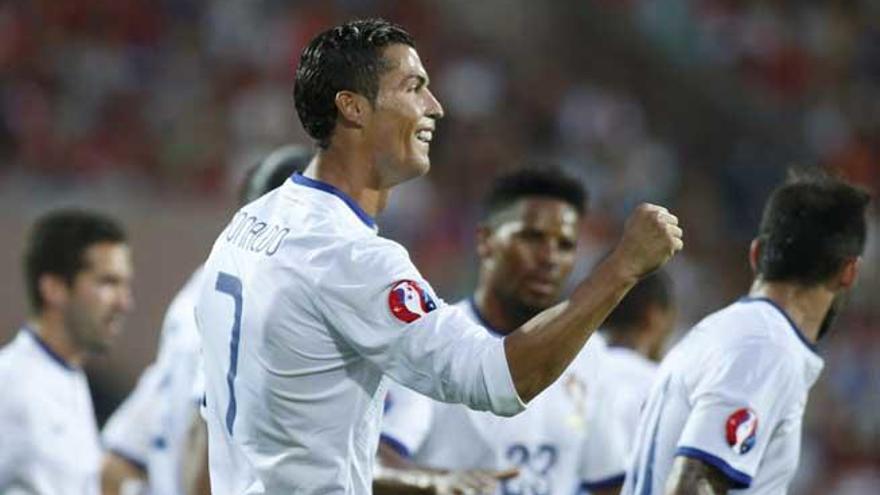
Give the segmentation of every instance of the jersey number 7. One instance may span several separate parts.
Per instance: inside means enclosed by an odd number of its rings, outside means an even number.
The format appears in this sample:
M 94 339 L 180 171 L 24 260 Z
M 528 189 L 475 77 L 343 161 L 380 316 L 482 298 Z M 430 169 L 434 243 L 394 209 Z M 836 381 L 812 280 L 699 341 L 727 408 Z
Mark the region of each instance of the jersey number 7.
M 226 424 L 229 435 L 232 436 L 233 426 L 236 414 L 236 404 L 234 388 L 234 382 L 237 372 L 238 352 L 241 324 L 243 304 L 242 285 L 241 280 L 237 277 L 224 272 L 219 271 L 214 290 L 231 296 L 234 302 L 234 317 L 231 334 L 230 347 L 230 364 L 227 376 L 227 382 L 230 400 L 227 408 L 226 419 Z

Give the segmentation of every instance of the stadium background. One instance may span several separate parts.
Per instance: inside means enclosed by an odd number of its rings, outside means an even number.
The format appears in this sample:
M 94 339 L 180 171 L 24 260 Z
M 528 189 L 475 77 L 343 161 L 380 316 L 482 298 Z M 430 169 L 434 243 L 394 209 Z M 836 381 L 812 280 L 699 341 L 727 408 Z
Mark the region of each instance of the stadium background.
M 355 16 L 381 15 L 402 24 L 413 33 L 446 115 L 434 137 L 431 174 L 394 192 L 390 209 L 379 218 L 383 233 L 406 244 L 420 269 L 448 301 L 466 294 L 474 279 L 473 226 L 479 213 L 479 199 L 496 173 L 527 163 L 559 163 L 584 180 L 592 193 L 590 218 L 582 237 L 581 273 L 609 247 L 630 207 L 645 199 L 667 205 L 680 216 L 686 230 L 686 251 L 670 266 L 681 306 L 679 328 L 745 293 L 750 275 L 745 255 L 766 195 L 790 164 L 821 165 L 880 193 L 880 3 L 873 1 L 576 0 L 426 1 L 337 0 L 329 1 L 31 0 L 0 4 L 0 274 L 0 342 L 8 339 L 27 315 L 19 261 L 27 228 L 37 215 L 54 206 L 93 206 L 114 214 L 126 222 L 135 251 L 137 308 L 112 353 L 88 367 L 101 420 L 125 394 L 154 353 L 164 307 L 206 253 L 231 210 L 236 184 L 248 166 L 282 143 L 308 143 L 292 108 L 292 73 L 301 48 L 318 30 Z M 822 346 L 827 366 L 811 397 L 798 482 L 792 494 L 880 494 L 880 219 L 876 206 L 871 214 L 872 232 L 859 287 L 835 331 Z

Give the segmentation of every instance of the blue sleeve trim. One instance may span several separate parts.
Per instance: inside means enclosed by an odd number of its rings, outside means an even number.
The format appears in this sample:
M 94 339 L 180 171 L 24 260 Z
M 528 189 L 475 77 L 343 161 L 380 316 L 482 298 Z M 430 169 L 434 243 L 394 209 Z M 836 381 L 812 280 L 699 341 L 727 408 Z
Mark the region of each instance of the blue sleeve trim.
M 380 434 L 380 441 L 384 443 L 390 447 L 396 452 L 400 455 L 408 459 L 412 459 L 412 455 L 408 448 L 402 442 L 391 436 L 386 434 Z
M 733 488 L 738 489 L 749 488 L 752 482 L 752 477 L 734 468 L 721 458 L 702 450 L 690 447 L 679 447 L 675 452 L 675 456 L 684 456 L 700 460 L 707 463 L 720 470 L 728 479 L 734 483 Z
M 146 475 L 148 471 L 146 462 L 145 462 L 134 456 L 120 449 L 113 447 L 108 448 L 108 450 L 111 453 L 121 458 L 127 462 L 135 467 Z
M 584 480 L 581 484 L 581 490 L 592 491 L 615 487 L 623 484 L 625 480 L 625 474 L 623 473 L 617 475 L 596 481 L 590 481 Z

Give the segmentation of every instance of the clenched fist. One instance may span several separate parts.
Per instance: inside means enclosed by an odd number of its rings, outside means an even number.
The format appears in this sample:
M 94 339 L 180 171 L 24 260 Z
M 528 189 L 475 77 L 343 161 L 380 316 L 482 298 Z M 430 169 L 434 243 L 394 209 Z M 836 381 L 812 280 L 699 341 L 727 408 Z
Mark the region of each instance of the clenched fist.
M 637 207 L 627 220 L 620 240 L 612 255 L 616 257 L 626 276 L 640 278 L 657 269 L 667 262 L 675 253 L 683 248 L 682 230 L 678 225 L 678 218 L 670 213 L 666 208 L 654 204 L 643 203 Z

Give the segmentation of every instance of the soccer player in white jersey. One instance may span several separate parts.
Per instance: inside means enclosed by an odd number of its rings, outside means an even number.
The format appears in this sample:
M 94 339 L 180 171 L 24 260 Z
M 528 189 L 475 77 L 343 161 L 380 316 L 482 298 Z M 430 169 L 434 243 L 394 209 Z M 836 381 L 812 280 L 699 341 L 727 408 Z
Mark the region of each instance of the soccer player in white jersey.
M 439 402 L 396 384 L 389 385 L 379 450 L 382 469 L 376 487 L 406 483 L 422 488 L 423 493 L 467 491 L 494 493 L 497 486 L 501 493 L 574 493 L 587 467 L 581 464 L 584 435 L 592 400 L 598 400 L 587 367 L 597 364 L 586 349 L 556 382 L 535 399 L 527 410 L 513 418 L 500 418 L 487 412 L 470 410 L 463 405 Z M 478 280 L 472 296 L 456 304 L 472 321 L 482 326 L 477 331 L 500 340 L 546 309 L 558 303 L 575 261 L 576 246 L 587 194 L 579 183 L 554 169 L 525 169 L 497 178 L 485 200 L 484 217 L 477 230 Z
M 606 400 L 591 404 L 594 414 L 589 415 L 592 421 L 588 424 L 583 463 L 591 469 L 582 482 L 583 491 L 596 495 L 617 495 L 621 490 L 627 465 L 634 441 L 640 413 L 654 380 L 657 370 L 657 360 L 667 338 L 672 331 L 676 316 L 676 309 L 673 301 L 671 281 L 665 272 L 657 271 L 641 280 L 624 298 L 608 317 L 590 343 L 590 348 L 600 356 L 597 373 L 599 379 L 610 393 L 605 396 Z M 591 432 L 599 432 L 602 441 L 596 441 Z
M 95 213 L 75 210 L 62 210 L 48 214 L 37 221 L 30 235 L 24 258 L 27 291 L 32 315 L 14 339 L 0 350 L 0 379 L 3 389 L 0 405 L 0 494 L 97 495 L 100 491 L 99 479 L 101 451 L 89 388 L 82 366 L 92 354 L 104 352 L 121 329 L 124 318 L 132 306 L 131 284 L 132 270 L 130 254 L 124 231 L 114 220 Z
M 194 273 L 175 297 L 165 316 L 156 361 L 144 371 L 135 389 L 111 417 L 101 433 L 106 451 L 102 472 L 103 495 L 114 495 L 133 492 L 155 495 L 178 495 L 209 492 L 205 475 L 206 449 L 204 437 L 204 424 L 197 411 L 203 395 L 203 381 L 200 364 L 200 344 L 194 318 L 194 306 L 201 272 L 201 268 Z M 303 146 L 289 145 L 277 149 L 249 170 L 243 182 L 239 196 L 239 205 L 247 204 L 279 186 L 295 172 L 304 170 L 313 153 Z
M 598 324 L 638 279 L 670 258 L 682 246 L 677 219 L 662 207 L 644 204 L 635 210 L 614 253 L 574 290 L 571 299 L 540 314 L 503 339 L 492 338 L 459 309 L 442 302 L 413 265 L 403 247 L 378 235 L 374 217 L 383 209 L 393 186 L 428 172 L 428 149 L 442 108 L 428 89 L 428 78 L 409 35 L 402 28 L 381 20 L 352 21 L 321 33 L 306 46 L 298 66 L 293 98 L 304 129 L 317 141 L 318 151 L 305 173 L 239 211 L 218 238 L 205 265 L 204 283 L 196 306 L 196 318 L 203 344 L 212 492 L 218 495 L 272 493 L 370 493 L 387 376 L 434 398 L 513 416 L 561 374 Z
M 784 494 L 797 468 L 800 447 L 801 423 L 808 393 L 824 365 L 815 344 L 826 333 L 844 295 L 855 282 L 866 235 L 865 212 L 870 196 L 839 180 L 815 173 L 794 175 L 772 193 L 764 211 L 757 237 L 748 255 L 756 276 L 748 296 L 703 319 L 664 359 L 640 420 L 633 463 L 627 473 L 624 494 L 724 494 L 730 492 L 759 495 Z

